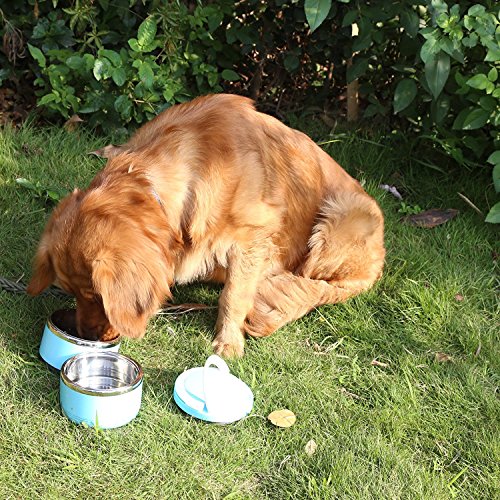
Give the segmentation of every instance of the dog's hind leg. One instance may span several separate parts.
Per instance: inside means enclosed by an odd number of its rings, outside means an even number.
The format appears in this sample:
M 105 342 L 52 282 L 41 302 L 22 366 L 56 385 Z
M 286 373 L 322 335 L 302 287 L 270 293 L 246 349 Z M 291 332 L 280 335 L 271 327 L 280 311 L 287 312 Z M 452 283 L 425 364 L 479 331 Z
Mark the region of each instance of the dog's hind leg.
M 266 278 L 259 285 L 252 310 L 248 315 L 245 322 L 245 332 L 252 336 L 266 336 L 287 323 L 299 318 L 314 308 L 324 304 L 342 302 L 370 288 L 381 275 L 385 252 L 383 242 L 383 217 L 375 201 L 363 193 L 349 193 L 340 198 L 326 200 L 309 241 L 309 251 L 302 265 L 294 273 L 286 272 Z

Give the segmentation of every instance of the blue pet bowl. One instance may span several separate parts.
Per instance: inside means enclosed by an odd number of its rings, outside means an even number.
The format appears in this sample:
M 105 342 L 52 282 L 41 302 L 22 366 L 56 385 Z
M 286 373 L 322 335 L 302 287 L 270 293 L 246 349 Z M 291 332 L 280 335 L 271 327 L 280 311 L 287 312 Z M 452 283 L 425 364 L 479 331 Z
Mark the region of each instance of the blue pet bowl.
M 39 350 L 40 356 L 51 366 L 59 370 L 66 360 L 77 354 L 85 352 L 118 352 L 120 344 L 120 337 L 107 342 L 93 341 L 82 339 L 77 336 L 76 327 L 76 309 L 64 309 L 55 311 L 48 320 L 45 326 Z
M 60 372 L 60 402 L 63 413 L 71 420 L 78 424 L 84 422 L 90 426 L 106 429 L 120 427 L 131 421 L 138 414 L 141 404 L 143 380 L 143 372 L 141 366 L 134 360 L 124 355 L 107 351 L 109 352 L 88 352 L 79 354 L 65 361 Z

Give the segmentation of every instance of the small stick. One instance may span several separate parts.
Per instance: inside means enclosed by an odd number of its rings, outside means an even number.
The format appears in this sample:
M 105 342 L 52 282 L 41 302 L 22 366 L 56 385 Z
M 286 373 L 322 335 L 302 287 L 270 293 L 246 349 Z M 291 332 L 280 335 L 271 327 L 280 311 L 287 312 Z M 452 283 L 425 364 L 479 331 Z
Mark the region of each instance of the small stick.
M 482 211 L 470 200 L 464 195 L 458 192 L 456 193 L 472 208 L 480 215 L 484 217 L 484 215 Z
M 184 304 L 181 304 L 165 306 L 156 313 L 162 315 L 166 315 L 173 314 L 171 315 L 180 314 L 184 314 L 189 312 L 203 310 L 212 309 L 216 309 L 218 306 L 211 306 L 203 304 L 188 303 Z

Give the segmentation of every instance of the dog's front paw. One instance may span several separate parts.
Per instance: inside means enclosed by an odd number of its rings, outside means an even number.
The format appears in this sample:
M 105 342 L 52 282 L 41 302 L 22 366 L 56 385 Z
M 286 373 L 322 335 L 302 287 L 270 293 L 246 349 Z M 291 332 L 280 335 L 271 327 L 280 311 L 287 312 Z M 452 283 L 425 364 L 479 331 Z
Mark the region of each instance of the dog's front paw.
M 213 342 L 212 343 L 215 353 L 225 358 L 241 358 L 244 353 L 244 339 L 242 334 L 238 332 L 238 335 L 229 335 L 217 334 Z

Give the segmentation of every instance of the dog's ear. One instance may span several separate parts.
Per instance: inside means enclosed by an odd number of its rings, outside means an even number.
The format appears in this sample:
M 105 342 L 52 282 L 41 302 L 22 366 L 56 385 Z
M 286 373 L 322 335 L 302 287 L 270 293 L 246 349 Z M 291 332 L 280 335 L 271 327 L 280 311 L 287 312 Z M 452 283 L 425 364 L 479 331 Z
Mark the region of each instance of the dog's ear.
M 90 152 L 89 154 L 92 154 L 102 158 L 106 158 L 107 159 L 112 158 L 126 151 L 126 148 L 123 146 L 118 146 L 111 144 L 99 149 Z
M 26 291 L 29 295 L 34 296 L 38 295 L 49 286 L 51 285 L 55 278 L 55 272 L 47 242 L 42 239 L 35 256 L 34 265 L 33 267 L 34 271 Z
M 101 296 L 105 312 L 109 322 L 113 328 L 123 336 L 135 338 L 139 338 L 144 335 L 148 320 L 160 307 L 165 298 L 170 296 L 167 271 L 156 255 L 150 260 L 143 256 L 129 255 L 125 258 L 107 253 L 97 258 L 93 263 L 92 278 L 95 289 Z
M 56 277 L 52 254 L 53 242 L 58 240 L 57 231 L 57 227 L 69 227 L 69 222 L 75 215 L 79 203 L 84 195 L 75 187 L 74 191 L 64 198 L 57 206 L 51 216 L 45 228 L 35 255 L 33 269 L 33 274 L 27 289 L 27 293 L 33 296 L 41 293 L 42 291 L 53 283 Z

